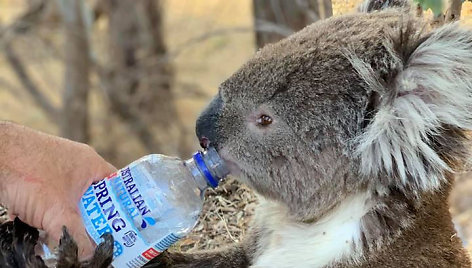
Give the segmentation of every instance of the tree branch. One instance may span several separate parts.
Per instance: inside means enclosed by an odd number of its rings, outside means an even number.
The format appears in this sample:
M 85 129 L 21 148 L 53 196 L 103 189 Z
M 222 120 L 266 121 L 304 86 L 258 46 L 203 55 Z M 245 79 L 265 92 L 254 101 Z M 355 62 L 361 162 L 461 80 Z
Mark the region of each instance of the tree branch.
M 9 25 L 0 29 L 0 40 L 2 45 L 10 43 L 14 36 L 17 35 L 24 34 L 30 31 L 32 27 L 38 22 L 45 9 L 46 5 L 46 1 L 42 0 L 33 6 L 20 16 L 13 22 Z
M 24 96 L 24 94 L 21 94 L 22 92 L 21 88 L 20 88 L 15 85 L 14 85 L 4 78 L 0 77 L 0 88 L 2 88 L 5 90 L 10 92 L 12 96 L 13 96 L 19 100 L 21 101 Z
M 54 122 L 58 122 L 58 112 L 57 108 L 53 106 L 50 100 L 41 92 L 33 81 L 21 59 L 18 56 L 11 47 L 10 44 L 4 44 L 4 51 L 6 59 L 9 64 L 14 72 L 17 78 L 22 85 L 37 104 L 45 113 L 50 120 Z

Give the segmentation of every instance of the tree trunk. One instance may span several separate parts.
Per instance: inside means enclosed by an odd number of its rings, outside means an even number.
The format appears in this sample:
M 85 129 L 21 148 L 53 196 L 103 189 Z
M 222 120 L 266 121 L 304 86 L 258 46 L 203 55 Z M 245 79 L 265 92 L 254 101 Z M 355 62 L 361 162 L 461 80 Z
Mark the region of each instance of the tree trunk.
M 449 3 L 449 7 L 446 13 L 445 17 L 445 21 L 448 22 L 458 21 L 460 19 L 462 7 L 462 0 L 450 0 Z
M 141 3 L 142 12 L 147 20 L 146 27 L 142 32 L 145 40 L 151 40 L 145 43 L 149 45 L 144 48 L 148 57 L 156 59 L 156 63 L 143 68 L 147 78 L 141 83 L 146 96 L 141 104 L 144 111 L 150 116 L 159 138 L 160 149 L 167 153 L 174 154 L 181 151 L 187 145 L 178 143 L 179 136 L 183 134 L 179 130 L 180 124 L 175 105 L 175 97 L 172 88 L 173 78 L 174 78 L 172 65 L 168 61 L 163 60 L 167 54 L 167 48 L 164 41 L 163 25 L 163 16 L 162 1 L 148 0 L 143 0 Z
M 136 7 L 136 3 L 132 0 L 110 0 L 106 2 L 105 11 L 108 15 L 109 59 L 109 73 L 108 82 L 106 89 L 112 111 L 131 129 L 146 148 L 154 148 L 158 146 L 149 127 L 149 125 L 140 113 L 139 108 L 133 100 L 139 86 L 139 80 L 135 74 L 138 69 L 136 55 L 139 48 L 139 28 Z
M 172 133 L 177 117 L 173 95 L 171 89 L 173 74 L 169 64 L 162 60 L 165 56 L 167 51 L 164 41 L 162 29 L 162 10 L 159 1 L 151 0 L 144 0 L 137 2 L 133 0 L 108 0 L 105 8 L 109 18 L 109 58 L 110 62 L 109 81 L 107 92 L 110 102 L 111 108 L 130 128 L 149 152 L 158 152 L 173 153 L 177 144 L 170 142 L 164 138 L 175 137 L 176 133 Z M 151 58 L 155 64 L 146 67 L 136 56 L 147 59 Z
M 89 46 L 86 27 L 83 16 L 84 12 L 83 0 L 59 0 L 59 6 L 62 17 L 65 37 L 64 44 L 64 51 L 65 59 L 64 63 L 65 69 L 64 78 L 63 109 L 60 128 L 62 136 L 74 140 L 82 142 L 88 142 L 89 138 L 88 103 L 88 95 L 90 84 L 89 76 L 90 69 Z
M 266 44 L 275 42 L 294 32 L 299 30 L 312 23 L 320 19 L 324 19 L 332 16 L 332 7 L 331 0 L 298 0 L 294 1 L 284 0 L 253 0 L 253 9 L 255 21 L 255 26 L 256 44 L 258 48 L 262 47 Z

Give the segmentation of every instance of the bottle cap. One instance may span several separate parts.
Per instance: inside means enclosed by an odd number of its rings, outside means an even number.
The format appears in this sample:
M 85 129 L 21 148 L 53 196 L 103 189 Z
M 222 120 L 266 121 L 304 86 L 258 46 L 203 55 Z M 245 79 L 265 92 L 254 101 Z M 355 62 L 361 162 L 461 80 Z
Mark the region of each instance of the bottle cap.
M 198 168 L 203 174 L 209 185 L 214 188 L 218 186 L 219 182 L 226 177 L 229 173 L 228 169 L 224 162 L 213 147 L 210 147 L 203 152 L 199 151 L 194 154 L 193 158 Z

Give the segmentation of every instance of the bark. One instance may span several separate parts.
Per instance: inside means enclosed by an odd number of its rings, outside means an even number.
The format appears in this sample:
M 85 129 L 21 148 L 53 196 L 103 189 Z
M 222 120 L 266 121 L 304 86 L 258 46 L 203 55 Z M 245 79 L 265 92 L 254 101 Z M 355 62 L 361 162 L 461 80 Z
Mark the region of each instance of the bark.
M 297 31 L 310 24 L 320 19 L 324 19 L 332 16 L 332 7 L 331 0 L 299 0 L 295 1 L 283 0 L 253 0 L 253 9 L 255 21 L 256 37 L 256 44 L 259 49 L 266 44 L 278 41 L 293 32 Z
M 450 0 L 449 3 L 449 7 L 446 13 L 445 17 L 445 21 L 448 22 L 458 21 L 460 19 L 462 7 L 462 0 Z
M 65 57 L 64 62 L 65 69 L 64 78 L 63 108 L 60 126 L 62 136 L 74 140 L 82 142 L 88 142 L 89 138 L 88 101 L 88 96 L 90 85 L 90 69 L 89 46 L 86 26 L 83 14 L 85 13 L 83 0 L 59 0 L 60 11 L 62 18 L 65 38 L 64 43 L 64 53 Z

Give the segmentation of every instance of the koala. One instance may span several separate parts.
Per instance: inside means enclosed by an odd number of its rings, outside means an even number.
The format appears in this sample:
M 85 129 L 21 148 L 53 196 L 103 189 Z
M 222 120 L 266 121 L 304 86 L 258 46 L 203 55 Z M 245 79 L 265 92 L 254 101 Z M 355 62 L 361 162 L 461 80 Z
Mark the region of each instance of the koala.
M 470 267 L 471 263 L 453 227 L 447 201 L 455 171 L 460 171 L 469 156 L 470 136 L 467 132 L 472 129 L 472 32 L 452 23 L 433 30 L 400 7 L 377 11 L 373 5 L 364 12 L 335 17 L 317 22 L 279 42 L 265 47 L 220 86 L 218 93 L 197 120 L 196 133 L 203 146 L 214 146 L 228 165 L 233 175 L 253 189 L 258 195 L 259 203 L 254 221 L 244 241 L 216 251 L 189 253 L 166 252 L 147 266 L 189 268 L 211 267 L 226 268 L 249 267 L 293 268 L 342 267 Z

